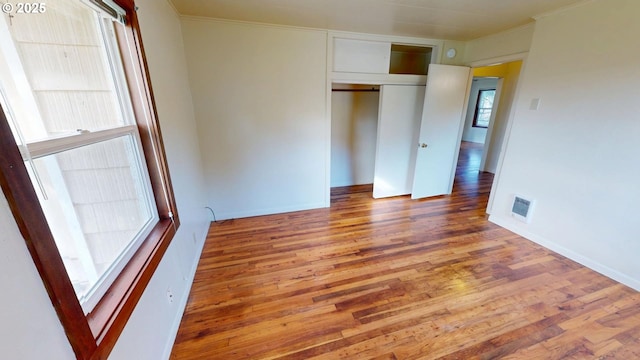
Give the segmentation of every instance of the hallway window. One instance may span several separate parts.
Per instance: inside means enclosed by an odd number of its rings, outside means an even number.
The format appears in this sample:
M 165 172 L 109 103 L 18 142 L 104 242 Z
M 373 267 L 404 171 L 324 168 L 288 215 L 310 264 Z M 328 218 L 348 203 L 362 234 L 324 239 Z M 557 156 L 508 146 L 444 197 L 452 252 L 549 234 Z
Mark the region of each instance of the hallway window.
M 491 116 L 494 101 L 496 90 L 494 89 L 487 89 L 485 90 L 480 90 L 478 94 L 478 98 L 476 104 L 476 108 L 474 117 L 473 122 L 473 127 L 486 128 L 488 127 Z

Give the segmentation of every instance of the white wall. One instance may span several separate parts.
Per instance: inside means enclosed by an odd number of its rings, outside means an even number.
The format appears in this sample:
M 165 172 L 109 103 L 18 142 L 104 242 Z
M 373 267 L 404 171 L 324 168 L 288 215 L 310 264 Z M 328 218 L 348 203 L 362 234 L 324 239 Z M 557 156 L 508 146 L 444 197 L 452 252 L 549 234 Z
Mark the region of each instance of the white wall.
M 165 1 L 138 0 L 139 14 L 168 159 L 179 211 L 183 223 L 111 354 L 110 359 L 145 359 L 154 360 L 167 358 L 179 323 L 208 226 L 208 215 L 203 208 L 203 177 L 200 165 L 195 125 L 186 74 L 186 68 L 182 48 L 179 20 Z M 39 276 L 7 205 L 4 195 L 0 193 L 0 228 L 3 234 L 0 240 L 0 285 L 7 296 L 0 297 L 0 357 L 10 359 L 71 359 L 75 357 Z M 174 294 L 174 303 L 167 302 L 166 292 L 170 287 Z
M 635 288 L 640 290 L 640 239 L 637 229 L 640 199 L 640 174 L 638 142 L 640 138 L 640 104 L 638 100 L 640 93 L 640 44 L 637 40 L 640 26 L 637 16 L 640 12 L 640 2 L 633 0 L 601 0 L 539 19 L 523 75 L 507 149 L 495 195 L 494 209 L 491 220 Z M 526 224 L 514 220 L 509 214 L 514 193 L 536 200 L 532 221 Z M 530 110 L 531 100 L 541 98 L 539 110 Z
M 75 357 L 64 331 L 28 251 L 7 204 L 4 194 L 0 192 L 0 228 L 2 232 L 0 239 L 0 287 L 5 295 L 0 297 L 0 345 L 0 357 L 7 359 L 74 359 Z
M 462 41 L 444 40 L 443 43 L 440 60 L 440 64 L 451 65 L 465 65 L 465 55 L 467 43 L 466 41 Z M 447 57 L 447 51 L 450 49 L 455 49 L 456 55 L 452 58 Z
M 496 89 L 498 79 L 492 78 L 474 78 L 470 91 L 469 100 L 463 133 L 462 137 L 462 141 L 467 141 L 477 143 L 484 143 L 487 132 L 487 128 L 473 127 L 473 120 L 475 113 L 479 90 Z
M 469 41 L 466 45 L 464 55 L 466 64 L 470 64 L 474 62 L 508 56 L 529 51 L 535 26 L 535 23 L 527 25 L 505 31 L 500 33 Z
M 378 120 L 379 91 L 333 91 L 331 102 L 331 187 L 364 184 L 372 184 L 374 178 L 377 124 Z
M 210 215 L 205 207 L 204 178 L 199 150 L 197 132 L 189 86 L 179 17 L 166 0 L 137 0 L 138 14 L 170 172 L 181 222 L 181 226 L 122 333 L 109 359 L 127 359 L 146 360 L 168 359 L 188 296 L 193 277 L 209 225 Z M 167 290 L 173 293 L 173 302 L 168 302 Z
M 218 219 L 266 214 L 328 206 L 328 159 L 330 152 L 330 120 L 327 111 L 326 71 L 327 45 L 327 32 L 321 31 L 189 18 L 183 18 L 182 23 L 191 89 L 193 97 L 208 193 L 204 201 L 215 210 Z

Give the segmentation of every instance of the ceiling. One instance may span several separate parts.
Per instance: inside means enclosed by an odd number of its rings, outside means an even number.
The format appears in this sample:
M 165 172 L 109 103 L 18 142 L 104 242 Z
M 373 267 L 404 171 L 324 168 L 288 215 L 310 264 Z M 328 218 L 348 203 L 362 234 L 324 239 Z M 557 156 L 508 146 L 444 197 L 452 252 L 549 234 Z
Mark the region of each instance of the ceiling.
M 181 15 L 217 18 L 255 22 L 378 34 L 454 40 L 471 40 L 532 22 L 532 17 L 585 1 L 586 0 L 170 0 Z

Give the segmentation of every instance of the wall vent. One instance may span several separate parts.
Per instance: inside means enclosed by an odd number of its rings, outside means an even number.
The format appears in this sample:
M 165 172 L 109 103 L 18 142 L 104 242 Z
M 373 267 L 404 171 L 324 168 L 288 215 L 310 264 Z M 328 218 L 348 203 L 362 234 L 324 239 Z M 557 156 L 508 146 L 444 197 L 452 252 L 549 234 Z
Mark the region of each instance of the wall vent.
M 524 222 L 529 223 L 530 221 L 534 203 L 533 200 L 530 200 L 518 195 L 514 196 L 513 204 L 511 212 L 512 216 Z

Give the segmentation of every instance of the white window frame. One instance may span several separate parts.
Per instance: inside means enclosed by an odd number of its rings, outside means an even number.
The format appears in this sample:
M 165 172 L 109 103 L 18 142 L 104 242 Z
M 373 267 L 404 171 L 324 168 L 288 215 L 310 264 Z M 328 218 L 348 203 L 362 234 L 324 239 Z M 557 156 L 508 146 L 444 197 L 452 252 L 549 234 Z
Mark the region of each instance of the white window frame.
M 83 132 L 76 135 L 39 141 L 19 146 L 24 161 L 28 162 L 64 151 L 91 145 L 126 136 L 130 136 L 135 150 L 134 158 L 135 158 L 137 174 L 142 181 L 145 204 L 150 211 L 151 216 L 112 264 L 91 288 L 87 295 L 78 298 L 86 315 L 93 309 L 104 295 L 117 276 L 132 257 L 144 239 L 149 235 L 155 224 L 159 221 L 153 195 L 150 179 L 147 170 L 147 165 L 143 155 L 140 137 L 136 125 L 131 125 L 123 127 L 93 132 Z M 70 214 L 66 216 L 75 216 Z M 86 261 L 88 259 L 80 259 Z

